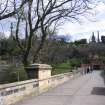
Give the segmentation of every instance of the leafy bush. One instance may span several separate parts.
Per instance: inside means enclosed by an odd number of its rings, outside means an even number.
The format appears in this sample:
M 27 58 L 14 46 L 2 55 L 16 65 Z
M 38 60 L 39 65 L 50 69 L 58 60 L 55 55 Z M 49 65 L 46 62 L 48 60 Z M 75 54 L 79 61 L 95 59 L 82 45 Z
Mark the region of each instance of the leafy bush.
M 76 67 L 80 67 L 82 60 L 78 58 L 73 58 L 69 60 L 70 64 L 72 68 Z
M 15 67 L 17 66 L 13 65 L 11 66 L 10 66 L 4 70 L 4 74 L 3 72 L 4 76 L 2 77 L 2 81 L 0 81 L 2 83 L 10 83 L 20 81 L 27 80 L 28 78 L 23 66 Z
M 82 59 L 77 58 L 74 58 L 70 59 L 63 63 L 52 65 L 53 69 L 52 71 L 52 75 L 54 75 L 68 72 L 72 72 L 72 69 L 75 67 L 79 67 L 81 65 Z

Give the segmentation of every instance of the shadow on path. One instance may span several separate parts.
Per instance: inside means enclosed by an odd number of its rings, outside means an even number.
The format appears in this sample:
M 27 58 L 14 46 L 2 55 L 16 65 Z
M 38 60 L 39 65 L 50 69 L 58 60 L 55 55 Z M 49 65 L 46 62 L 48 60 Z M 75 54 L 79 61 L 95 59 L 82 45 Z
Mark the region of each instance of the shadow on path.
M 105 96 L 105 87 L 94 87 L 91 93 L 93 95 L 101 95 Z M 105 85 L 105 70 L 102 70 L 100 73 L 100 75 L 102 78 L 104 82 Z
M 94 87 L 91 93 L 93 95 L 104 95 L 105 97 L 105 88 L 103 87 Z
M 103 79 L 105 85 L 105 70 L 102 70 L 100 74 Z

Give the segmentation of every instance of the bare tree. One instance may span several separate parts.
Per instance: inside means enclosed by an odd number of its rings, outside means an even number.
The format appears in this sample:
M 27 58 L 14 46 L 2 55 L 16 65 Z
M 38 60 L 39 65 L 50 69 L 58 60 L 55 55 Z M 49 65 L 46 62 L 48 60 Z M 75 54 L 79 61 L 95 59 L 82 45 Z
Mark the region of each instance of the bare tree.
M 56 24 L 65 20 L 73 21 L 74 20 L 78 20 L 80 15 L 86 13 L 87 10 L 90 9 L 88 5 L 89 4 L 89 0 L 29 0 L 25 6 L 21 9 L 21 12 L 17 13 L 16 17 L 17 21 L 16 30 L 16 36 L 13 38 L 17 41 L 18 45 L 23 52 L 23 64 L 26 65 L 28 64 L 28 58 L 32 45 L 32 40 L 34 35 L 38 35 L 38 31 L 39 32 L 41 33 L 41 37 L 39 45 L 34 54 L 33 58 L 33 62 L 35 62 L 37 58 L 37 56 L 39 52 L 42 48 L 45 40 L 48 34 L 47 35 L 47 30 L 54 26 L 54 24 Z M 20 28 L 22 25 L 23 22 L 24 25 L 23 26 L 25 27 L 23 32 L 23 30 L 22 29 L 22 33 L 24 32 L 25 37 L 25 43 L 26 44 L 22 45 L 19 37 Z
M 13 16 L 14 15 L 18 12 L 19 12 L 19 11 L 24 5 L 25 4 L 26 4 L 28 0 L 21 0 L 23 1 L 19 0 L 0 0 L 0 20 L 6 19 Z

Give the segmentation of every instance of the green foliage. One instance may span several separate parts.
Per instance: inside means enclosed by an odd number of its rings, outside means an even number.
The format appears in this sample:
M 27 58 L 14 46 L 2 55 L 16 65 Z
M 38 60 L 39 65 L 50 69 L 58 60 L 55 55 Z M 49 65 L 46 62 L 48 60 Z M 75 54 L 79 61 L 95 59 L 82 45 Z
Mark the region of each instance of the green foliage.
M 7 52 L 7 41 L 4 37 L 4 39 L 0 39 L 0 55 L 5 55 Z
M 101 40 L 104 45 L 105 43 L 105 36 L 101 36 Z
M 82 60 L 78 58 L 74 58 L 70 59 L 63 63 L 52 65 L 53 69 L 52 71 L 52 75 L 64 73 L 68 72 L 72 72 L 72 69 L 75 67 L 79 67 L 81 64 Z
M 9 66 L 9 67 L 5 69 L 5 74 L 3 78 L 3 82 L 1 83 L 10 83 L 20 81 L 27 80 L 28 78 L 23 66 L 17 67 L 13 65 L 11 66 Z
M 69 60 L 71 67 L 79 67 L 81 64 L 82 60 L 78 58 L 73 58 Z
M 52 65 L 53 69 L 52 71 L 52 75 L 55 75 L 68 72 L 71 72 L 72 70 L 70 65 L 69 62 L 64 62 L 66 63 L 55 64 L 57 65 Z
M 85 39 L 80 39 L 82 40 L 78 40 L 73 43 L 76 45 L 87 44 L 87 40 Z

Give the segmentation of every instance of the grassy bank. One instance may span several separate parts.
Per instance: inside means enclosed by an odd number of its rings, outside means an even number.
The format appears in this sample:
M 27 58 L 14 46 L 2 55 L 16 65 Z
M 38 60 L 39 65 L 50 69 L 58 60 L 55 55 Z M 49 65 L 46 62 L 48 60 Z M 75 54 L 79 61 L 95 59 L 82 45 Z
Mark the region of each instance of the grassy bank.
M 72 68 L 69 63 L 63 63 L 55 65 L 51 66 L 53 67 L 52 71 L 52 75 L 55 75 L 63 73 L 70 72 L 72 71 Z
M 53 69 L 52 70 L 52 75 L 55 75 L 63 73 L 72 72 L 73 68 L 75 67 L 79 67 L 82 61 L 80 61 L 82 60 L 77 58 L 73 58 L 69 60 L 68 60 L 63 63 L 52 65 Z

